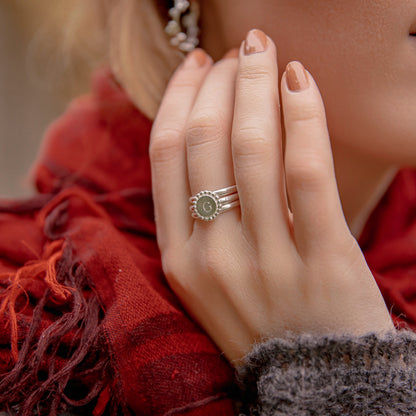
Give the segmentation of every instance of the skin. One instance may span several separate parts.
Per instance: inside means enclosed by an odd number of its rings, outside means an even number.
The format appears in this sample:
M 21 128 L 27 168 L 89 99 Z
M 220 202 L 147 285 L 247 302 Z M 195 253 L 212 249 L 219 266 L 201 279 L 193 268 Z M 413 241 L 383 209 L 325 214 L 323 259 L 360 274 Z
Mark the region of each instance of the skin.
M 360 0 L 337 1 L 317 0 L 263 0 L 259 1 L 241 0 L 201 0 L 201 46 L 216 60 L 232 47 L 237 47 L 250 29 L 258 28 L 266 32 L 277 45 L 279 74 L 283 74 L 286 64 L 292 60 L 300 60 L 313 75 L 317 82 L 325 103 L 339 189 L 345 216 L 354 235 L 358 237 L 367 218 L 391 181 L 398 166 L 416 165 L 416 38 L 409 37 L 409 33 L 416 30 L 416 0 L 374 0 L 364 2 Z
M 394 328 L 383 300 L 354 235 L 359 232 L 371 209 L 385 190 L 399 166 L 414 165 L 416 158 L 416 39 L 408 35 L 416 22 L 416 1 L 372 1 L 363 3 L 357 0 L 338 2 L 300 0 L 260 1 L 202 1 L 203 30 L 202 45 L 214 60 L 200 50 L 191 54 L 171 79 L 152 130 L 150 151 L 157 232 L 164 271 L 169 283 L 191 315 L 203 326 L 227 357 L 236 365 L 256 341 L 269 337 L 284 337 L 288 333 L 383 333 Z M 201 190 L 222 188 L 237 183 L 241 205 L 208 223 L 192 219 L 184 201 Z M 214 64 L 224 51 L 238 45 L 252 26 L 268 32 L 266 51 L 245 55 L 253 31 L 239 49 Z M 295 58 L 306 66 L 307 89 L 295 92 L 289 89 L 287 64 Z M 303 71 L 299 61 L 290 66 Z

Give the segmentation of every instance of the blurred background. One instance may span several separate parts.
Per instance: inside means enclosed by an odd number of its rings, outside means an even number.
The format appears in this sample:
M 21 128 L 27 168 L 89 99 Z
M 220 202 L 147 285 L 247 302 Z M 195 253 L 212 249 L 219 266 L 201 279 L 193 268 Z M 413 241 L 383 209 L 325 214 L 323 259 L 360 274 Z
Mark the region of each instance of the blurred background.
M 59 45 L 63 23 L 70 12 L 75 0 L 1 0 L 0 5 L 0 198 L 9 197 L 23 197 L 34 193 L 28 174 L 37 154 L 45 130 L 49 124 L 63 112 L 67 104 L 73 97 L 86 89 L 87 81 L 81 77 L 71 77 L 63 71 L 62 59 L 63 55 L 59 55 Z

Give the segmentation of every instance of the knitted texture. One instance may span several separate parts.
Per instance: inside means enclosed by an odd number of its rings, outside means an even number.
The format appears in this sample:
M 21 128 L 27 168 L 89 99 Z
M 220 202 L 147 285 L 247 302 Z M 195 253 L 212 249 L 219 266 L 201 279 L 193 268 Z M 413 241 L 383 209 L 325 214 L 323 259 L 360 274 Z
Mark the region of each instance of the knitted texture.
M 250 407 L 245 411 L 252 416 L 268 416 L 289 415 L 293 416 L 326 415 L 416 415 L 416 334 L 407 330 L 382 336 L 371 334 L 362 337 L 344 336 L 321 336 L 303 335 L 297 338 L 275 339 L 254 346 L 253 350 L 245 357 L 245 365 L 238 369 L 238 375 Z

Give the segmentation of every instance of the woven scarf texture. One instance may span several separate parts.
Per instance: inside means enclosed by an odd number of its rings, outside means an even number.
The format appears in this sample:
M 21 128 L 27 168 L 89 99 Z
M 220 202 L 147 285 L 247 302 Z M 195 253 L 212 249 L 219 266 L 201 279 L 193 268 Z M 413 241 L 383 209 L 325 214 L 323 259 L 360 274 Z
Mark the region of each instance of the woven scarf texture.
M 69 408 L 79 407 L 79 413 L 96 416 L 123 414 L 149 415 L 228 416 L 238 414 L 235 406 L 237 391 L 233 370 L 203 330 L 187 316 L 163 275 L 155 235 L 148 152 L 149 139 L 152 122 L 137 110 L 107 69 L 96 73 L 91 94 L 75 100 L 62 117 L 49 128 L 33 173 L 38 193 L 28 200 L 0 201 L 0 410 L 13 409 L 20 415 L 56 415 Z M 367 223 L 359 242 L 396 324 L 416 329 L 416 171 L 409 169 L 400 171 Z

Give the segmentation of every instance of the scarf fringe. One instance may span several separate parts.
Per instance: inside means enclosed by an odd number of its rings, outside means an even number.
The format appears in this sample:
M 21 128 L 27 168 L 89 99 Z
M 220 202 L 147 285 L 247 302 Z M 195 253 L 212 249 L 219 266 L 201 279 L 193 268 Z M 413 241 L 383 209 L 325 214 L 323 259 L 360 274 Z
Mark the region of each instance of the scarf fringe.
M 0 325 L 6 333 L 10 335 L 10 349 L 13 367 L 8 373 L 0 375 L 0 410 L 17 411 L 20 416 L 43 415 L 55 416 L 68 409 L 89 406 L 91 414 L 101 416 L 106 410 L 115 415 L 122 402 L 118 395 L 110 362 L 110 357 L 102 335 L 102 327 L 103 311 L 97 295 L 89 285 L 87 271 L 81 263 L 73 258 L 73 250 L 68 240 L 60 239 L 46 244 L 42 259 L 27 263 L 16 272 L 1 276 L 3 280 L 8 279 L 9 285 L 0 295 Z M 51 222 L 59 224 L 65 211 L 66 200 L 62 196 L 42 220 L 46 228 L 53 229 Z M 45 315 L 52 315 L 52 322 L 45 328 Z M 35 306 L 27 307 L 35 296 Z M 95 400 L 96 406 L 95 411 L 93 404 Z

